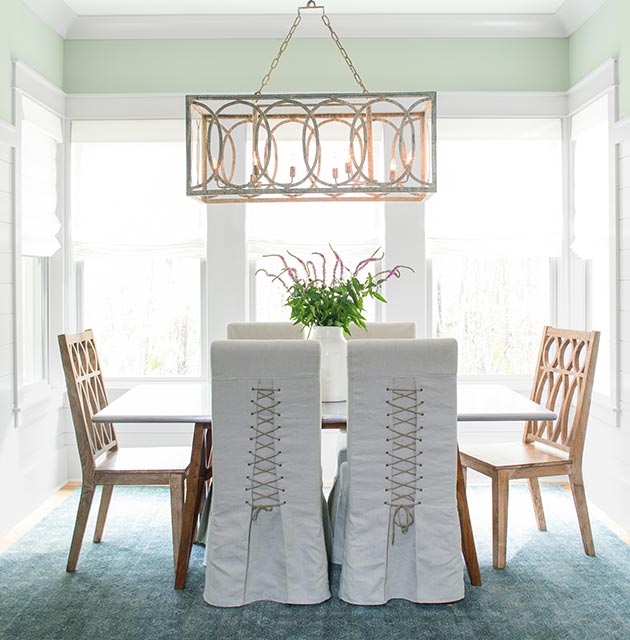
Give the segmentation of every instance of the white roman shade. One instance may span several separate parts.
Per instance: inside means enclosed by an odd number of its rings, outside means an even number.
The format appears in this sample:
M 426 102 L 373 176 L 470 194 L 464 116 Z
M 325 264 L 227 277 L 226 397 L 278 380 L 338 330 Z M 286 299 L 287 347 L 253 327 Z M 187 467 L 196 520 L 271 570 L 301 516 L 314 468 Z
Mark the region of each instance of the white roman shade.
M 574 115 L 571 120 L 571 136 L 574 149 L 574 237 L 571 247 L 575 254 L 586 261 L 604 255 L 609 251 L 611 230 L 608 223 L 610 202 L 609 183 L 609 97 L 605 95 Z
M 139 255 L 171 258 L 182 257 L 205 258 L 205 206 L 186 196 L 185 173 L 185 126 L 183 121 L 165 120 L 74 122 L 72 129 L 73 249 L 78 259 L 91 256 Z
M 426 202 L 427 256 L 454 255 L 511 256 L 559 256 L 561 252 L 562 224 L 562 147 L 560 119 L 440 119 L 438 125 L 438 192 Z
M 58 146 L 62 141 L 62 126 L 61 119 L 25 96 L 21 96 L 21 161 L 20 165 L 21 187 L 21 254 L 27 256 L 50 257 L 59 250 L 60 244 L 56 236 L 60 229 L 60 224 L 57 214 L 58 197 L 57 192 L 57 154 Z

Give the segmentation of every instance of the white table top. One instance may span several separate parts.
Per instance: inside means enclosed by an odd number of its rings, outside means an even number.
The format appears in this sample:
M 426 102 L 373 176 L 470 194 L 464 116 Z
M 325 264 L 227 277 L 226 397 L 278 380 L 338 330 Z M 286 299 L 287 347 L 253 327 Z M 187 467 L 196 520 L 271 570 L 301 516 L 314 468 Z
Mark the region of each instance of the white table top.
M 93 416 L 93 422 L 134 423 L 209 423 L 211 419 L 211 386 L 205 383 L 158 384 L 136 386 Z M 504 421 L 555 420 L 556 414 L 502 385 L 461 383 L 458 386 L 458 421 Z M 345 422 L 347 415 L 346 402 L 322 403 L 322 419 L 324 423 Z

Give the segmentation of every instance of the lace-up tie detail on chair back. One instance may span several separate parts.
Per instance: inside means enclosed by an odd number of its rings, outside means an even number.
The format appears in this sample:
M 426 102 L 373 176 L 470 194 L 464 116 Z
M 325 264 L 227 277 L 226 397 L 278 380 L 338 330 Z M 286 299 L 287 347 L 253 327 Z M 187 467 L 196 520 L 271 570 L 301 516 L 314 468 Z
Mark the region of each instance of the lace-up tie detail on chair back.
M 392 424 L 385 427 L 392 434 L 386 438 L 390 448 L 386 453 L 390 459 L 385 465 L 389 470 L 389 475 L 384 478 L 389 484 L 384 491 L 390 492 L 390 499 L 384 503 L 393 508 L 391 545 L 395 544 L 396 530 L 398 527 L 404 535 L 415 522 L 414 507 L 422 503 L 417 496 L 422 490 L 417 481 L 423 479 L 419 472 L 422 467 L 421 457 L 423 452 L 418 447 L 422 441 L 420 433 L 423 428 L 418 419 L 425 415 L 422 409 L 424 401 L 418 399 L 418 394 L 422 394 L 423 389 L 400 389 L 388 387 L 387 391 L 393 396 L 386 401 L 389 408 L 387 415 Z
M 251 390 L 255 397 L 249 401 L 255 407 L 251 414 L 254 418 L 254 424 L 250 427 L 255 434 L 249 438 L 254 445 L 249 452 L 253 459 L 247 464 L 252 467 L 251 475 L 245 477 L 251 481 L 251 485 L 245 489 L 251 492 L 251 499 L 245 502 L 252 508 L 251 520 L 255 521 L 261 511 L 271 512 L 273 508 L 287 503 L 279 498 L 285 490 L 278 484 L 285 478 L 279 474 L 279 468 L 283 466 L 279 459 L 282 451 L 277 448 L 281 440 L 279 433 L 281 426 L 277 423 L 281 415 L 279 409 L 281 402 L 275 398 L 281 390 L 277 388 L 260 388 L 252 387 Z

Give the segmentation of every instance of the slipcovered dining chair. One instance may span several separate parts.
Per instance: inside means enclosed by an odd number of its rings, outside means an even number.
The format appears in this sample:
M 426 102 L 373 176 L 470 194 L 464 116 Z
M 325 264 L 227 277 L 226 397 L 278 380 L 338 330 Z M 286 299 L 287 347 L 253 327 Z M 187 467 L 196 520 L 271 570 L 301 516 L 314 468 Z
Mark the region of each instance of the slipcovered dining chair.
M 525 425 L 522 441 L 504 444 L 479 445 L 466 443 L 460 451 L 462 465 L 492 478 L 492 510 L 493 566 L 500 569 L 506 566 L 508 503 L 509 480 L 527 478 L 538 529 L 542 531 L 547 530 L 538 478 L 568 474 L 585 552 L 589 557 L 595 554 L 582 474 L 582 459 L 600 335 L 598 331 L 589 332 L 559 329 L 546 326 L 543 331 L 531 395 L 532 400 L 557 413 L 556 421 L 528 421 Z
M 350 336 L 345 336 L 347 340 L 366 339 L 414 339 L 416 336 L 416 328 L 414 322 L 366 322 L 366 330 L 354 324 L 350 326 Z M 347 460 L 347 432 L 343 429 L 339 431 L 337 439 L 337 473 L 339 473 L 340 465 Z
M 366 322 L 366 329 L 353 325 L 350 326 L 350 335 L 345 337 L 349 340 L 362 339 L 414 339 L 416 336 L 416 328 L 414 322 Z
M 233 322 L 227 324 L 227 339 L 256 339 L 260 340 L 267 339 L 304 339 L 305 336 L 301 325 L 295 325 L 290 322 Z
M 397 597 L 419 603 L 440 603 L 456 601 L 464 597 L 463 566 L 456 494 L 457 448 L 457 412 L 456 408 L 457 342 L 449 339 L 426 340 L 359 340 L 348 343 L 349 396 L 348 401 L 348 461 L 344 464 L 329 499 L 333 517 L 333 562 L 342 563 L 340 598 L 352 604 L 377 605 Z
M 119 446 L 113 424 L 99 424 L 92 422 L 91 417 L 108 404 L 103 378 L 92 331 L 88 329 L 82 333 L 71 335 L 59 335 L 58 339 L 69 401 L 82 469 L 82 484 L 80 501 L 67 564 L 67 572 L 73 572 L 76 568 L 95 490 L 99 484 L 103 488 L 93 541 L 97 543 L 101 541 L 114 485 L 170 485 L 174 561 L 176 562 L 181 531 L 184 499 L 184 487 L 191 455 L 190 447 L 171 447 L 123 448 Z
M 206 576 L 204 598 L 212 606 L 235 607 L 262 599 L 297 604 L 316 604 L 329 598 L 328 563 L 325 536 L 325 510 L 322 506 L 320 437 L 321 431 L 320 372 L 320 347 L 316 341 L 274 340 L 214 341 L 211 346 L 212 384 L 213 482 L 206 548 Z

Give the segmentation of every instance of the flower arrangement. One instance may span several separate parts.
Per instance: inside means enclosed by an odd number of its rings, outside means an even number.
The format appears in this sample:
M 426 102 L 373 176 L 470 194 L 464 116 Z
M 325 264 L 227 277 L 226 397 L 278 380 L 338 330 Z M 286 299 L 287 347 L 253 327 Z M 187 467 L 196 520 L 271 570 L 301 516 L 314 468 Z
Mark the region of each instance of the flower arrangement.
M 400 264 L 390 269 L 381 271 L 373 275 L 365 269 L 370 265 L 383 259 L 384 254 L 379 248 L 370 256 L 358 262 L 353 269 L 346 266 L 337 252 L 330 246 L 335 261 L 331 270 L 326 257 L 323 252 L 313 252 L 314 260 L 305 260 L 287 250 L 287 257 L 280 254 L 267 254 L 264 258 L 277 258 L 283 266 L 278 273 L 273 273 L 261 268 L 255 273 L 262 273 L 280 283 L 286 291 L 286 303 L 291 309 L 291 319 L 296 324 L 302 324 L 310 329 L 314 326 L 341 327 L 345 335 L 350 335 L 349 326 L 353 324 L 366 329 L 364 314 L 364 300 L 369 297 L 383 302 L 387 302 L 380 292 L 383 284 L 393 277 L 400 277 L 402 269 L 414 270 Z

